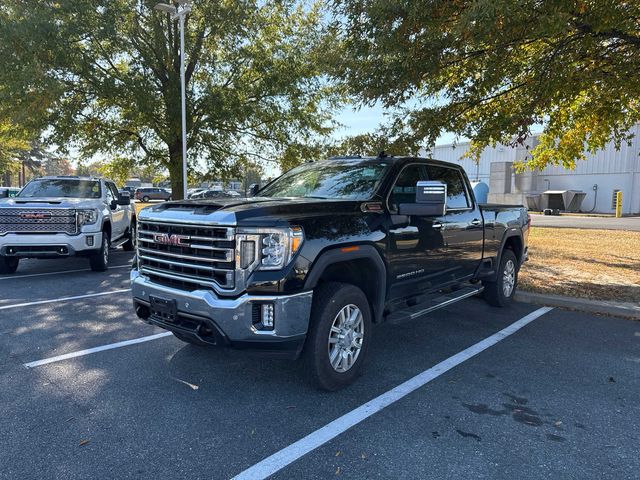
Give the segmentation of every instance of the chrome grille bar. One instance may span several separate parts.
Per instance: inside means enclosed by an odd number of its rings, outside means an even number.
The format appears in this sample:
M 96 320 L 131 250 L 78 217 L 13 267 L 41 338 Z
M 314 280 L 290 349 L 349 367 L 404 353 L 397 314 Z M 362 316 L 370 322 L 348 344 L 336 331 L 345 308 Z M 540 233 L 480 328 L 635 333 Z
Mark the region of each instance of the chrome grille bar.
M 18 208 L 4 209 L 0 209 L 0 235 L 10 233 L 24 234 L 31 233 L 63 233 L 71 235 L 77 234 L 77 226 L 76 211 L 72 209 L 55 208 L 47 209 Z
M 163 222 L 151 220 L 139 219 L 137 232 L 138 248 L 138 258 L 140 271 L 159 281 L 181 288 L 189 288 L 189 286 L 206 287 L 232 291 L 235 284 L 235 229 L 227 226 Z

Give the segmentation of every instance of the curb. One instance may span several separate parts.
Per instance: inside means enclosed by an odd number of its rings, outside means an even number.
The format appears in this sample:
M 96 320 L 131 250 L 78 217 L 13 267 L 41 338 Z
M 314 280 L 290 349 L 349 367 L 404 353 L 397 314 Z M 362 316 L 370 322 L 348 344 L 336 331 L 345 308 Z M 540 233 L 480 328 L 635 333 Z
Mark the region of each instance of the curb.
M 626 318 L 640 320 L 640 305 L 628 303 L 618 303 L 610 301 L 601 301 L 556 295 L 517 291 L 514 297 L 516 301 L 555 307 L 565 308 L 573 310 Z

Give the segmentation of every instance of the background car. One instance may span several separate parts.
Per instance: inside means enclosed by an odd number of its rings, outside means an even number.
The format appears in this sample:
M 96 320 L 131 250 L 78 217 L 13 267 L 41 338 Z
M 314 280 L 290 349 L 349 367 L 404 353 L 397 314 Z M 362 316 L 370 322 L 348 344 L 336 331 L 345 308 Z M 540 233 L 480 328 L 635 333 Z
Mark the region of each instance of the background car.
M 13 197 L 15 197 L 18 193 L 20 191 L 20 187 L 0 187 L 0 198 Z
M 172 199 L 171 194 L 167 189 L 156 187 L 142 187 L 135 190 L 135 199 L 139 201 L 146 202 L 153 200 L 163 200 L 167 201 Z
M 192 195 L 191 199 L 204 199 L 227 198 L 236 197 L 240 195 L 236 192 L 227 191 L 219 190 L 206 190 Z

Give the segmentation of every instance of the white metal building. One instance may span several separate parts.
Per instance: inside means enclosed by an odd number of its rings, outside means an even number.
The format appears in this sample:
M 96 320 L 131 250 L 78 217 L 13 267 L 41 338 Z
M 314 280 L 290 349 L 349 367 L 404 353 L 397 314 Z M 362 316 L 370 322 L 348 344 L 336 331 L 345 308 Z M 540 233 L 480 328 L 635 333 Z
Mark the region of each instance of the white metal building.
M 587 154 L 587 160 L 578 162 L 574 171 L 558 167 L 548 167 L 543 170 L 512 175 L 510 195 L 504 201 L 524 203 L 524 195 L 552 190 L 579 190 L 587 193 L 580 210 L 584 212 L 613 213 L 615 209 L 613 199 L 616 190 L 623 191 L 623 214 L 640 214 L 640 125 L 634 129 L 635 136 L 630 146 L 624 143 L 618 151 L 612 143 L 594 155 Z M 471 180 L 480 180 L 495 188 L 490 179 L 491 163 L 519 162 L 526 157 L 528 150 L 524 147 L 515 148 L 501 145 L 485 149 L 478 164 L 469 159 L 461 159 L 469 146 L 469 142 L 455 144 L 436 145 L 430 155 L 436 159 L 461 164 Z M 537 144 L 537 137 L 533 136 L 528 140 L 529 150 Z

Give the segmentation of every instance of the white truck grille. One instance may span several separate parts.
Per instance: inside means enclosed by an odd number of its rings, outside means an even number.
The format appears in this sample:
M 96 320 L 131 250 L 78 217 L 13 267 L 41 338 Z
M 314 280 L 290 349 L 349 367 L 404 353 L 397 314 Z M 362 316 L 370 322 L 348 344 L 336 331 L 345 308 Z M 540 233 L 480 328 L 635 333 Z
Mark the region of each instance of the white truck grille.
M 139 220 L 137 234 L 138 246 L 138 263 L 140 271 L 157 283 L 188 290 L 193 290 L 204 287 L 233 290 L 235 282 L 235 229 L 231 227 L 168 223 L 155 221 Z
M 0 235 L 10 233 L 24 234 L 41 233 L 63 233 L 74 235 L 77 233 L 77 223 L 75 210 L 71 209 L 35 209 L 7 208 L 5 209 L 0 209 Z

